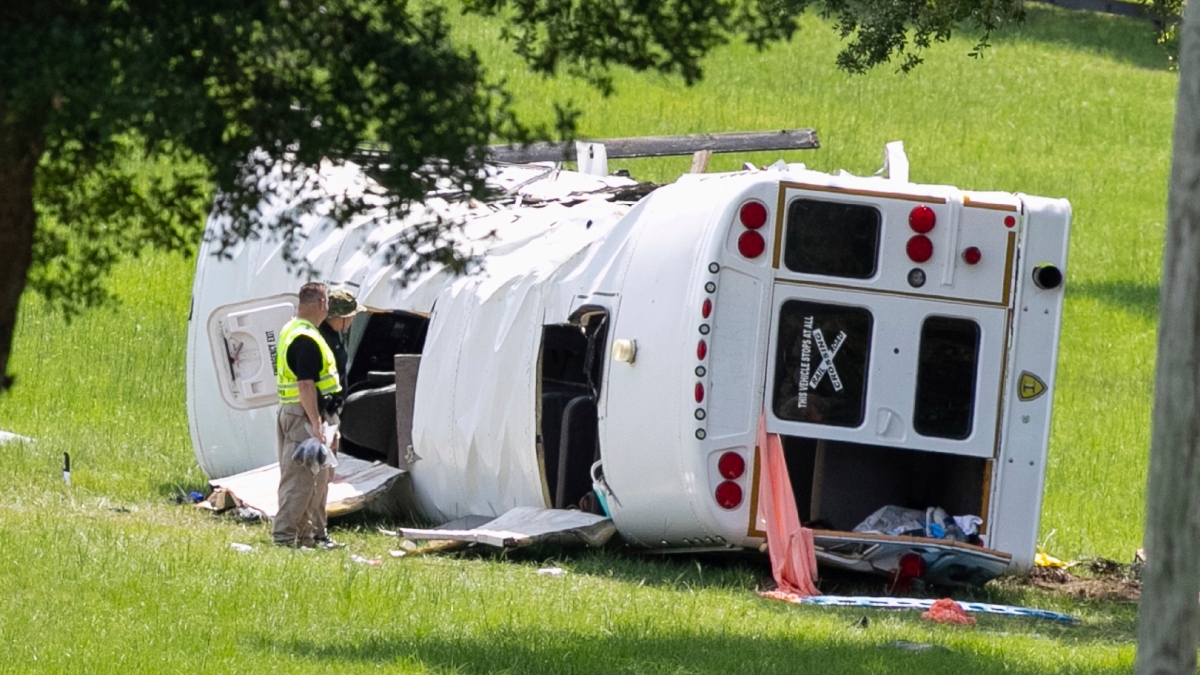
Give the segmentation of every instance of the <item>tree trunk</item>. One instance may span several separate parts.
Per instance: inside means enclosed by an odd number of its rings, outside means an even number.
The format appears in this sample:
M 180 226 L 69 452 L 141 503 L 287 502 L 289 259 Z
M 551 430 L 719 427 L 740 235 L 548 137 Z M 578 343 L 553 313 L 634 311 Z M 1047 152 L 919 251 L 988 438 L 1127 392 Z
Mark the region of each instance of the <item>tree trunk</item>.
M 1169 190 L 1157 351 L 1155 403 L 1147 496 L 1145 547 L 1147 558 L 1139 617 L 1136 671 L 1141 675 L 1174 673 L 1194 675 L 1200 622 L 1200 407 L 1200 1 L 1194 0 L 1186 5 L 1180 33 L 1180 76 L 1173 143 L 1173 160 Z
M 26 284 L 27 273 L 31 264 L 35 218 L 33 202 L 33 189 L 35 172 L 43 147 L 39 133 L 28 133 L 19 124 L 7 123 L 5 112 L 0 106 L 0 250 L 4 258 L 0 268 L 0 394 L 12 383 L 8 368 L 20 299 Z

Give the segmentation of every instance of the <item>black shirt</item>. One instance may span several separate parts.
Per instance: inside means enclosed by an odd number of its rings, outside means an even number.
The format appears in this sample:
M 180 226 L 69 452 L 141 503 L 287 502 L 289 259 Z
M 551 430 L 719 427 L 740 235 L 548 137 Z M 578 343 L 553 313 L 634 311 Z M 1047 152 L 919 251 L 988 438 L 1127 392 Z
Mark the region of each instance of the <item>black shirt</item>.
M 323 322 L 319 327 L 319 332 L 333 353 L 335 363 L 339 377 L 339 381 L 344 389 L 346 385 L 347 369 L 347 350 L 339 332 L 335 331 L 327 322 Z
M 319 347 L 315 340 L 305 335 L 299 335 L 290 343 L 286 356 L 288 366 L 296 376 L 297 381 L 310 380 L 315 382 L 319 379 L 322 366 L 322 359 Z
M 323 362 L 319 345 L 310 336 L 300 335 L 292 340 L 286 355 L 288 366 L 296 376 L 297 381 L 310 380 L 314 382 L 319 379 Z M 342 399 L 339 393 L 331 396 L 323 395 L 318 391 L 318 409 L 326 414 L 336 414 L 340 411 Z

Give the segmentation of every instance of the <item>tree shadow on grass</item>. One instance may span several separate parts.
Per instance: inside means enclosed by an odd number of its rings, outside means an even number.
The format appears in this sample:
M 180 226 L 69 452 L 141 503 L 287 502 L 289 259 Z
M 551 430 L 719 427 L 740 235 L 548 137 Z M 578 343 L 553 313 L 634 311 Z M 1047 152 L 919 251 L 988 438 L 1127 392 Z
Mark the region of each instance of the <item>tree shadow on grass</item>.
M 327 641 L 298 640 L 281 642 L 261 635 L 259 648 L 274 653 L 285 652 L 300 660 L 321 662 L 336 670 L 337 664 L 390 663 L 402 662 L 434 670 L 468 674 L 502 672 L 539 673 L 571 673 L 609 675 L 614 672 L 765 673 L 832 673 L 855 672 L 898 673 L 931 672 L 982 673 L 997 672 L 1038 675 L 1044 672 L 1039 663 L 996 658 L 994 653 L 976 654 L 959 645 L 928 645 L 918 652 L 890 646 L 896 642 L 893 631 L 846 627 L 855 635 L 807 635 L 800 630 L 788 637 L 743 636 L 681 626 L 671 635 L 646 635 L 644 626 L 621 622 L 584 633 L 542 627 L 497 629 L 481 636 L 463 635 L 458 629 L 418 636 L 406 634 L 403 626 L 383 627 L 380 634 L 352 645 L 332 631 Z M 1123 672 L 1118 665 L 1113 665 L 1110 672 Z M 932 641 L 941 642 L 941 635 L 934 635 Z
M 1156 42 L 1156 27 L 1149 18 L 1116 16 L 1087 11 L 1072 11 L 1046 5 L 1030 4 L 1026 6 L 1026 20 L 1023 25 L 1004 30 L 994 35 L 993 43 L 999 44 L 1010 42 L 1031 42 L 1062 46 L 1144 69 L 1166 72 L 1169 64 L 1166 53 Z
M 1068 293 L 1094 300 L 1113 308 L 1120 309 L 1135 317 L 1157 323 L 1160 294 L 1160 286 L 1127 280 L 1113 280 L 1094 282 L 1078 282 L 1068 285 Z

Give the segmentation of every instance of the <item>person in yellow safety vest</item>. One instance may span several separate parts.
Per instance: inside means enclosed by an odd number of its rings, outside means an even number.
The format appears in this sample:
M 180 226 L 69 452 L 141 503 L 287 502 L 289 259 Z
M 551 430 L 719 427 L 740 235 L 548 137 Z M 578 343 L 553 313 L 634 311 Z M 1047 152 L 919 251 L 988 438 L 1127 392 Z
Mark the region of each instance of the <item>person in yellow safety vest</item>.
M 337 426 L 337 415 L 328 413 L 328 398 L 341 392 L 341 387 L 334 356 L 317 329 L 328 313 L 328 298 L 325 286 L 319 283 L 308 283 L 301 287 L 296 316 L 281 329 L 275 367 L 280 406 L 277 418 L 277 444 L 280 472 L 278 499 L 279 508 L 273 524 L 273 540 L 277 545 L 306 548 L 336 548 L 341 546 L 326 537 L 323 526 L 329 482 L 333 472 L 332 467 L 322 467 L 314 474 L 307 466 L 291 461 L 297 446 L 309 438 L 316 438 L 335 451 L 337 438 L 322 438 L 322 421 Z

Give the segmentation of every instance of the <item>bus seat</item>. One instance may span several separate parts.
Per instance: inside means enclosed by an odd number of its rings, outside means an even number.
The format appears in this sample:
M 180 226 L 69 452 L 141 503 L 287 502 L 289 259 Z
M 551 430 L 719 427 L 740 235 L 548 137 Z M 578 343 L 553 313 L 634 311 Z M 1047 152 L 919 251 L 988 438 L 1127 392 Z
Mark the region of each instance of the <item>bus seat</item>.
M 577 503 L 583 496 L 591 491 L 590 467 L 598 459 L 597 410 L 594 399 L 589 395 L 572 397 L 563 410 L 561 432 L 559 438 L 556 487 L 554 504 L 555 508 L 567 508 Z
M 396 444 L 396 386 L 394 383 L 386 386 L 356 390 L 348 395 L 342 408 L 340 429 L 343 437 L 352 443 L 389 457 L 394 456 L 397 451 Z

